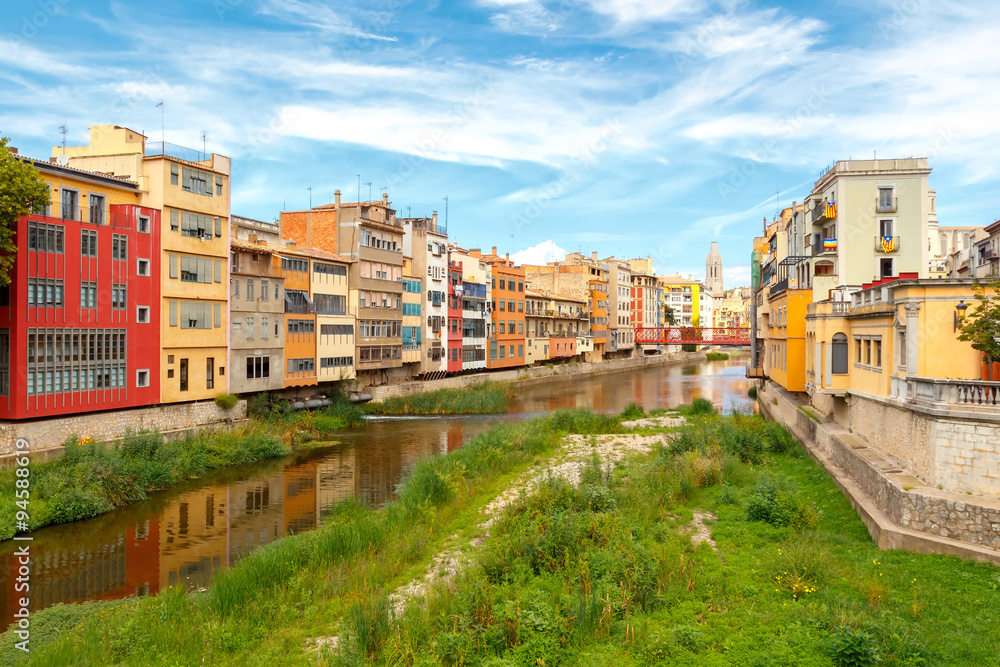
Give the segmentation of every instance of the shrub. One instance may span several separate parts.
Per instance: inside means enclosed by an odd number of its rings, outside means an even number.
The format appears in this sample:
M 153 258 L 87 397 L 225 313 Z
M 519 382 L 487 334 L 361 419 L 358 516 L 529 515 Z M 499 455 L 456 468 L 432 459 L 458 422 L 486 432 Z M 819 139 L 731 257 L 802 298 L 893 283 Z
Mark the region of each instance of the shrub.
M 768 475 L 764 475 L 759 480 L 748 500 L 746 514 L 747 520 L 764 522 L 779 527 L 789 526 L 793 528 L 810 527 L 816 523 L 820 516 L 819 510 L 813 505 L 805 502 L 792 484 L 786 480 L 778 480 Z
M 642 406 L 641 406 L 633 402 L 627 405 L 621 414 L 621 418 L 624 420 L 633 420 L 645 417 L 645 412 Z
M 239 400 L 236 395 L 229 393 L 223 393 L 216 396 L 214 400 L 217 406 L 218 406 L 224 410 L 230 410 L 236 406 Z
M 748 389 L 747 393 L 748 397 L 754 400 L 758 399 L 757 398 L 757 390 L 756 386 L 752 386 Z
M 711 401 L 703 398 L 697 398 L 689 405 L 679 407 L 680 414 L 686 417 L 692 417 L 714 415 L 718 413 Z
M 682 344 L 682 352 L 696 352 L 698 349 L 698 345 L 694 344 Z
M 798 441 L 792 433 L 776 421 L 769 424 L 769 430 L 767 439 L 768 443 L 768 451 L 777 454 L 781 454 L 792 450 L 798 445 Z
M 706 356 L 706 361 L 723 361 L 729 359 L 729 354 L 721 352 L 709 352 Z
M 870 634 L 864 631 L 855 629 L 849 626 L 841 625 L 834 629 L 831 642 L 830 653 L 834 663 L 839 667 L 866 667 L 878 663 L 879 657 L 875 641 Z

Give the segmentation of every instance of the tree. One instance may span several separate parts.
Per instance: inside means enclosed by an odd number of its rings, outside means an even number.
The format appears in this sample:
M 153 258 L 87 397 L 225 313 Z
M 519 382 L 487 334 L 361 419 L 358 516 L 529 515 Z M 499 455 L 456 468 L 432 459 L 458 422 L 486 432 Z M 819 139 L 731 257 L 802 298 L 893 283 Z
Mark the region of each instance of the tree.
M 665 323 L 671 326 L 676 325 L 676 320 L 674 311 L 672 307 L 668 306 L 663 306 L 663 315 Z
M 978 304 L 962 321 L 959 327 L 959 332 L 958 340 L 971 342 L 973 348 L 985 354 L 989 370 L 989 379 L 994 381 L 993 372 L 993 360 L 1000 360 L 1000 281 L 989 284 L 987 289 L 980 285 L 975 286 L 973 290 Z
M 51 202 L 48 187 L 31 163 L 19 160 L 10 153 L 8 148 L 9 138 L 0 137 L 0 286 L 9 285 L 17 248 L 14 239 L 18 219 L 34 210 L 40 209 Z

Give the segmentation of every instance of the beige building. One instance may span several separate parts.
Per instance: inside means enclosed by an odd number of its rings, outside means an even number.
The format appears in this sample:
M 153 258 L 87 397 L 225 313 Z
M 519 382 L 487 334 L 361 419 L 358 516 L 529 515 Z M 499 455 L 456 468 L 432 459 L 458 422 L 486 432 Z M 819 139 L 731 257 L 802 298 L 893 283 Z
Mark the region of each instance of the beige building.
M 586 301 L 539 291 L 525 290 L 526 357 L 525 363 L 529 365 L 548 360 L 559 358 L 575 358 L 582 354 L 578 348 L 576 340 L 589 336 L 589 321 L 586 311 Z
M 600 261 L 608 266 L 608 309 L 609 333 L 608 354 L 622 358 L 631 356 L 635 348 L 634 335 L 634 324 L 632 320 L 632 271 L 630 263 L 626 260 L 620 260 L 612 256 Z
M 433 212 L 432 218 L 407 218 L 399 220 L 404 230 L 403 240 L 404 256 L 411 259 L 413 276 L 421 278 L 423 285 L 421 311 L 424 325 L 419 337 L 421 343 L 420 375 L 427 377 L 443 376 L 447 369 L 447 300 L 448 242 L 447 231 L 443 225 L 439 224 L 437 212 Z
M 87 146 L 53 148 L 53 156 L 65 156 L 72 167 L 114 175 L 138 182 L 142 193 L 141 205 L 162 210 L 163 230 L 161 234 L 161 357 L 160 400 L 165 403 L 213 398 L 227 390 L 226 360 L 227 355 L 230 235 L 229 230 L 231 159 L 214 153 L 209 154 L 163 142 L 150 142 L 140 133 L 113 124 L 90 127 L 90 142 Z M 148 257 L 136 260 L 141 275 L 144 260 L 149 267 Z
M 348 285 L 349 262 L 331 253 L 316 249 L 300 248 L 298 252 L 310 258 L 310 291 L 316 318 L 316 364 L 319 383 L 347 380 L 352 380 L 356 377 L 355 364 L 355 343 L 357 302 L 351 302 L 352 295 Z
M 246 229 L 244 219 L 237 221 L 234 217 L 233 236 L 230 240 L 231 257 L 229 313 L 230 330 L 229 361 L 229 390 L 235 394 L 281 391 L 284 386 L 284 280 L 274 268 L 273 255 L 280 245 L 257 239 L 255 233 L 251 232 L 251 238 L 239 238 L 238 228 Z

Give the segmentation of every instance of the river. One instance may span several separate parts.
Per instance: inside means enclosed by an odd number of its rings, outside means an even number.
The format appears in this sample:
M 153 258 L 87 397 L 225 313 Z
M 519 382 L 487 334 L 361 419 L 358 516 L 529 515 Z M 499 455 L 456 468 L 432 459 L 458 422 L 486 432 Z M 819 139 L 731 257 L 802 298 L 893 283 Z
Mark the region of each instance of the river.
M 29 596 L 31 612 L 59 603 L 152 594 L 172 585 L 204 586 L 216 570 L 225 567 L 262 545 L 288 535 L 321 526 L 326 508 L 353 496 L 373 504 L 392 499 L 395 487 L 418 459 L 460 448 L 465 441 L 500 420 L 524 418 L 562 408 L 579 407 L 618 413 L 631 401 L 649 408 L 671 407 L 704 397 L 726 411 L 737 405 L 748 405 L 745 357 L 725 361 L 655 365 L 632 371 L 591 377 L 573 376 L 521 389 L 509 414 L 465 417 L 394 417 L 375 419 L 362 428 L 338 435 L 336 442 L 302 451 L 286 458 L 222 470 L 163 492 L 152 493 L 149 499 L 92 519 L 33 531 L 30 594 L 14 593 L 18 564 L 13 550 L 27 542 L 0 544 L 0 589 L 7 626 L 13 619 L 18 597 Z

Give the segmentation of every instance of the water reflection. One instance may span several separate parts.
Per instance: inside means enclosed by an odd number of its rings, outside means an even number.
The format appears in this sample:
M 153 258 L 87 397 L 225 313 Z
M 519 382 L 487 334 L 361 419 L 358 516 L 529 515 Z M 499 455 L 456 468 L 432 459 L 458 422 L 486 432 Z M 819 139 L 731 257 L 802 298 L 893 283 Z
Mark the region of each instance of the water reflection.
M 91 520 L 47 528 L 33 532 L 30 608 L 34 612 L 56 603 L 152 594 L 176 583 L 202 587 L 214 572 L 233 563 L 262 544 L 321 525 L 330 507 L 352 496 L 376 505 L 392 498 L 396 486 L 417 460 L 434 454 L 451 452 L 496 421 L 577 406 L 616 412 L 632 401 L 648 407 L 673 406 L 703 397 L 726 409 L 747 404 L 743 362 L 732 361 L 648 368 L 632 372 L 553 382 L 521 390 L 510 416 L 450 418 L 398 418 L 373 421 L 363 429 L 338 436 L 339 442 L 284 459 L 225 470 L 154 496 L 148 500 Z M 5 566 L 0 572 L 0 598 L 7 624 L 11 623 L 21 592 L 15 592 L 18 562 L 12 554 L 17 545 L 10 541 L 0 547 L 0 557 Z

